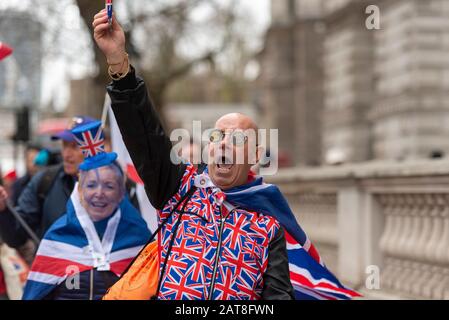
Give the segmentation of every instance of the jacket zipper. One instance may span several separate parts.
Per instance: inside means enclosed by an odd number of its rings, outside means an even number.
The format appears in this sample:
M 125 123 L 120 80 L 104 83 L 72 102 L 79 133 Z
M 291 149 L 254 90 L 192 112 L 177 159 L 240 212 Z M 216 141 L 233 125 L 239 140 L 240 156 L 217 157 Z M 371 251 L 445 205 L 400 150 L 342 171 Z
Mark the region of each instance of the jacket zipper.
M 218 245 L 217 250 L 215 256 L 215 262 L 213 271 L 212 276 L 210 289 L 209 293 L 208 300 L 212 300 L 215 285 L 216 275 L 218 267 L 219 260 L 222 243 L 222 235 L 224 227 L 224 225 L 226 217 L 221 217 L 219 234 Z
M 93 269 L 91 269 L 90 272 L 90 287 L 89 296 L 89 300 L 93 300 L 93 279 L 94 281 L 93 276 Z

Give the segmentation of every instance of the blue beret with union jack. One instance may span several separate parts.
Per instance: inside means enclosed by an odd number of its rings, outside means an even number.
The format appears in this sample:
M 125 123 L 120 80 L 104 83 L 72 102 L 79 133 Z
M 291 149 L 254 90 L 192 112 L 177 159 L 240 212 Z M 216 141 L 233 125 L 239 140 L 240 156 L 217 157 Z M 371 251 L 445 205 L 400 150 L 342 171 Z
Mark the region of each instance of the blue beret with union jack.
M 84 160 L 79 166 L 80 170 L 86 171 L 104 166 L 110 165 L 117 159 L 117 155 L 115 152 L 107 153 L 105 150 L 105 140 L 101 121 L 94 121 L 77 127 L 71 131 L 82 152 L 83 152 Z

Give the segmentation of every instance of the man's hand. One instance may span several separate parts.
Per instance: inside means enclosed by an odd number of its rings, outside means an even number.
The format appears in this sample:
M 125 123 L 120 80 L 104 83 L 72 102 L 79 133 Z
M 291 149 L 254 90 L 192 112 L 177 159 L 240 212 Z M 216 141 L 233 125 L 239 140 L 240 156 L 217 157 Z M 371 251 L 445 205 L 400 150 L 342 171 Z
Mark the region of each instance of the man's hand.
M 6 202 L 8 198 L 8 195 L 4 187 L 0 186 L 0 212 L 6 209 Z
M 95 15 L 92 25 L 94 29 L 94 38 L 100 50 L 102 51 L 111 67 L 113 72 L 119 72 L 122 65 L 121 65 L 125 58 L 125 35 L 123 29 L 117 21 L 114 14 L 113 16 L 111 29 L 108 23 L 107 11 L 104 9 Z

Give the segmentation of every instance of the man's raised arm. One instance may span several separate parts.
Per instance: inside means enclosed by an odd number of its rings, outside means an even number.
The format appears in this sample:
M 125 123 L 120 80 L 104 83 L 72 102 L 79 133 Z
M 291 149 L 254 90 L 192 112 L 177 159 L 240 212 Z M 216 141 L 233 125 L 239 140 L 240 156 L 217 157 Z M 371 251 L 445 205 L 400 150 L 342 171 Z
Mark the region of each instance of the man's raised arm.
M 123 30 L 114 17 L 111 29 L 108 24 L 106 11 L 103 10 L 95 16 L 93 23 L 95 40 L 100 49 L 105 55 L 110 67 L 110 72 L 114 80 L 107 89 L 112 101 L 112 107 L 125 144 L 140 176 L 144 182 L 147 194 L 153 206 L 158 209 L 162 209 L 164 205 L 178 190 L 182 176 L 185 170 L 185 164 L 173 164 L 170 158 L 170 154 L 172 146 L 171 142 L 165 133 L 158 116 L 149 98 L 145 84 L 142 79 L 136 77 L 134 69 L 130 66 L 125 50 L 125 38 Z

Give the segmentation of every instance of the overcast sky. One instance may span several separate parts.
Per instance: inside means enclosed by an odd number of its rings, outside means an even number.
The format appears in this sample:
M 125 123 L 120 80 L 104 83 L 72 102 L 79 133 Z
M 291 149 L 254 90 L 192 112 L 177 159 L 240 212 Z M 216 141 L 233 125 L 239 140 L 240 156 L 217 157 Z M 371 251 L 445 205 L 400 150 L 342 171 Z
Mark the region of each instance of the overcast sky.
M 270 21 L 270 0 L 240 0 L 245 7 L 250 11 L 254 12 L 254 15 L 257 20 L 257 22 L 260 26 L 264 30 L 268 25 Z

